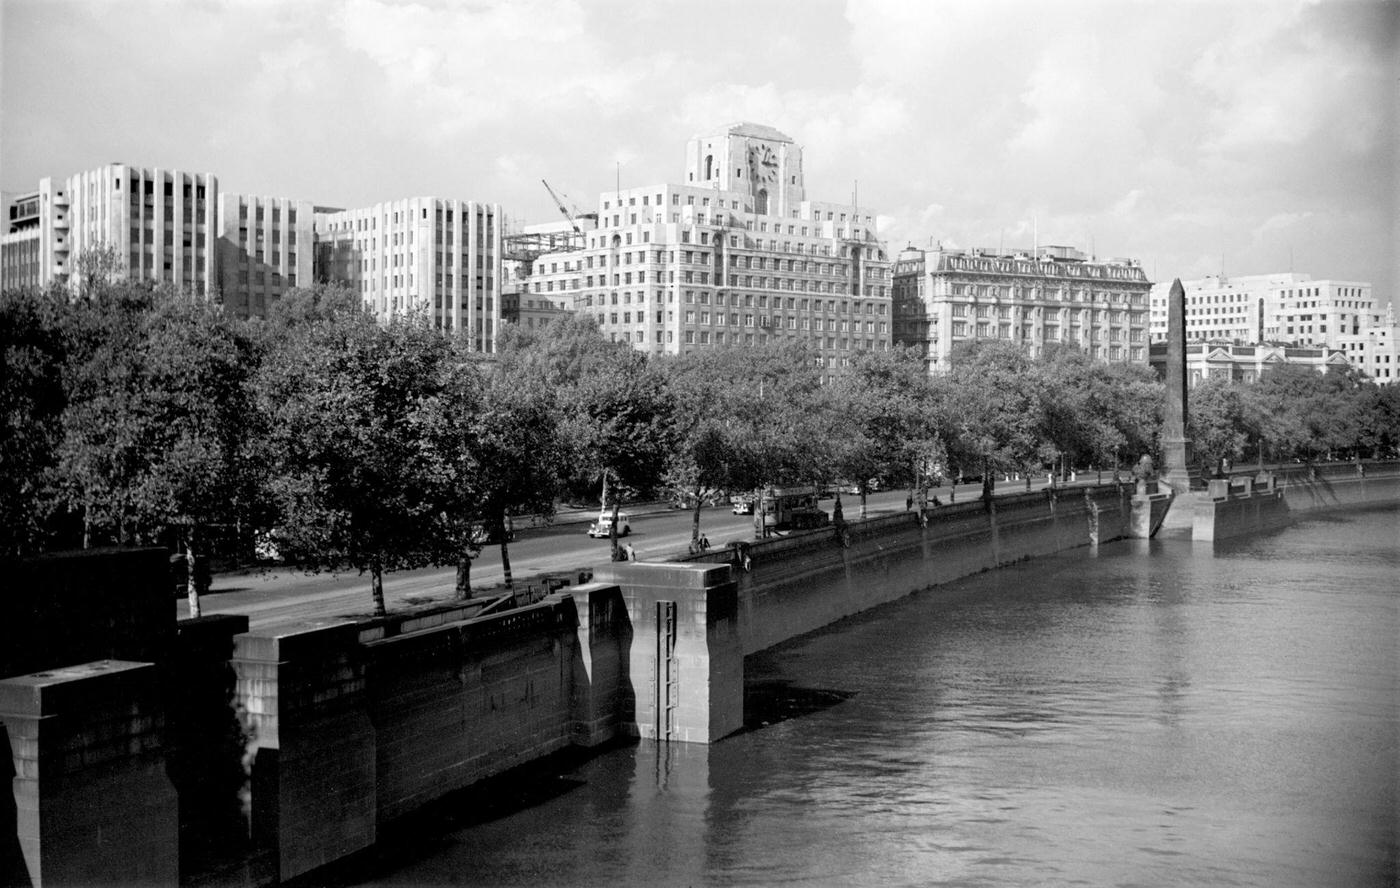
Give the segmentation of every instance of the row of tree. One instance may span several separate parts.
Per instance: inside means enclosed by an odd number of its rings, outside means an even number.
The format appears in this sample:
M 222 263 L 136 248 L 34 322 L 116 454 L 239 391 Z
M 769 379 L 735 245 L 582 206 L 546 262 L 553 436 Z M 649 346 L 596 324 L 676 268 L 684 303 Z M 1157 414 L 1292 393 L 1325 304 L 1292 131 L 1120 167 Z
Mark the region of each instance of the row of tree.
M 0 528 L 5 551 L 20 554 L 72 546 L 150 544 L 250 558 L 262 542 L 309 570 L 356 568 L 370 577 L 376 611 L 383 612 L 382 579 L 386 571 L 456 563 L 459 594 L 470 595 L 470 565 L 485 541 L 500 541 L 509 584 L 508 515 L 552 515 L 557 499 L 603 500 L 604 507 L 665 489 L 693 504 L 692 539 L 700 538 L 701 502 L 717 492 L 750 491 L 767 485 L 855 483 L 864 497 L 873 481 L 916 488 L 946 474 L 952 478 L 1115 464 L 1157 451 L 1164 390 L 1145 366 L 1097 364 L 1069 349 L 1033 361 L 1008 343 L 978 343 L 957 354 L 951 374 L 930 379 L 919 356 L 900 349 L 858 355 L 832 385 L 821 358 L 798 344 L 714 351 L 657 359 L 604 339 L 585 316 L 530 330 L 507 326 L 488 359 L 412 317 L 379 324 L 348 290 L 320 287 L 295 291 L 278 302 L 268 320 L 236 321 L 205 300 L 158 287 L 98 279 L 73 300 L 61 292 L 14 291 L 0 297 L 4 439 L 0 444 Z M 1195 398 L 1196 433 L 1209 451 L 1237 455 L 1257 435 L 1279 459 L 1304 447 L 1338 449 L 1340 440 L 1320 417 L 1333 389 L 1318 394 L 1319 434 L 1303 439 L 1284 434 L 1292 415 L 1277 406 L 1303 380 L 1292 374 L 1256 388 L 1270 393 L 1257 409 L 1249 391 L 1211 387 Z M 1394 398 L 1347 380 L 1359 417 L 1377 404 L 1392 404 L 1389 419 L 1359 419 L 1352 446 L 1394 447 Z
M 1400 385 L 1377 385 L 1356 370 L 1332 370 L 1324 374 L 1299 365 L 1280 365 L 1264 372 L 1256 383 L 1246 385 L 1208 377 L 1190 392 L 1188 433 L 1196 454 L 1209 466 L 1221 462 L 1270 464 L 1279 462 L 1394 457 L 1400 450 Z

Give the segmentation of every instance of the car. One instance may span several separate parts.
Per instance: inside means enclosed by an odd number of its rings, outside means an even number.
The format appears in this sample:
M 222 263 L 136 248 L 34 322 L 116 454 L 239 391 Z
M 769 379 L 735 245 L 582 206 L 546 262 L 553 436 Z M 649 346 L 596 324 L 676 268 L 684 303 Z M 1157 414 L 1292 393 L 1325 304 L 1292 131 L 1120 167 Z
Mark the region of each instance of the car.
M 597 520 L 588 527 L 587 534 L 593 538 L 607 538 L 611 537 L 612 517 L 612 512 L 605 512 L 600 514 Z M 617 536 L 625 537 L 630 535 L 630 515 L 626 512 L 619 512 L 617 516 L 618 527 Z
M 755 503 L 752 498 L 740 498 L 736 497 L 732 502 L 732 513 L 736 515 L 751 515 L 754 513 Z

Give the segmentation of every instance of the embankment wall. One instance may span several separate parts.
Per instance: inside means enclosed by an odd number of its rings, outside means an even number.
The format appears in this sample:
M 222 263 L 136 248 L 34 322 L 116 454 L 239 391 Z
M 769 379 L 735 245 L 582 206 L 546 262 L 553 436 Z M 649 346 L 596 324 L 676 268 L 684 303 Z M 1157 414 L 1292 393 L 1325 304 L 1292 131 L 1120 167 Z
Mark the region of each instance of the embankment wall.
M 183 884 L 262 885 L 294 878 L 367 849 L 393 824 L 446 794 L 568 747 L 591 747 L 628 735 L 711 743 L 742 726 L 743 657 L 912 592 L 1009 563 L 1129 535 L 1135 497 L 1126 484 L 1019 494 L 942 506 L 923 517 L 909 512 L 746 544 L 679 563 L 609 565 L 590 583 L 563 589 L 534 604 L 482 617 L 479 604 L 420 610 L 367 621 L 306 624 L 249 632 L 242 621 L 213 617 L 176 626 L 166 589 L 164 558 L 139 554 L 119 564 L 129 581 L 106 586 L 140 605 L 128 612 L 117 599 L 66 611 L 62 638 L 72 639 L 71 649 L 14 659 L 52 671 L 67 657 L 125 656 L 120 683 L 103 677 L 111 665 L 11 680 L 1 715 L 13 753 L 14 803 L 0 807 L 5 873 L 24 872 L 36 883 L 53 853 L 89 883 L 142 881 L 170 884 Z M 103 829 L 135 828 L 144 849 L 137 869 L 118 869 L 102 848 L 59 842 L 64 812 L 85 807 L 98 789 L 110 800 L 105 775 L 115 775 L 143 799 L 130 818 L 117 818 Z M 1280 480 L 1317 508 L 1400 499 L 1400 473 L 1358 476 L 1324 472 Z M 47 568 L 67 589 L 86 589 L 83 573 L 110 574 L 116 563 L 89 557 L 77 567 Z M 83 747 L 123 731 L 128 737 L 96 758 Z M 73 731 L 44 720 L 71 704 Z M 157 594 L 166 602 L 161 620 L 148 602 Z M 135 611 L 150 631 L 133 631 Z M 238 860 L 214 860 L 220 848 Z

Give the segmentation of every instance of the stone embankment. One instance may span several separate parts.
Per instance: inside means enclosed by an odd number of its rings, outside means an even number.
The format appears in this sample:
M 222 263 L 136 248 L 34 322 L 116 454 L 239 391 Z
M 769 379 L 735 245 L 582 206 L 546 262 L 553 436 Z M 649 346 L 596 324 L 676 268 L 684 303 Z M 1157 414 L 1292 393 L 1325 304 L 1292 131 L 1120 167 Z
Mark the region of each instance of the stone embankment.
M 704 743 L 718 740 L 742 726 L 743 656 L 913 592 L 998 566 L 1132 535 L 1136 497 L 1129 485 L 1105 485 L 1013 495 L 893 515 L 744 544 L 677 562 L 609 564 L 532 604 L 488 614 L 477 601 L 357 621 L 312 622 L 248 632 L 246 618 L 212 617 L 175 623 L 170 615 L 165 555 L 155 550 L 96 553 L 11 564 L 17 620 L 7 621 L 0 653 L 0 717 L 14 756 L 14 805 L 0 805 L 0 838 L 5 874 L 47 882 L 263 885 L 298 877 L 371 848 L 395 822 L 448 794 L 553 753 L 636 737 Z M 1398 466 L 1369 467 L 1360 478 L 1325 472 L 1279 474 L 1280 495 L 1313 508 L 1397 499 Z M 98 818 L 80 832 L 67 828 L 79 810 Z M 1167 498 L 1144 504 L 1153 527 Z M 111 841 L 140 853 L 111 856 Z

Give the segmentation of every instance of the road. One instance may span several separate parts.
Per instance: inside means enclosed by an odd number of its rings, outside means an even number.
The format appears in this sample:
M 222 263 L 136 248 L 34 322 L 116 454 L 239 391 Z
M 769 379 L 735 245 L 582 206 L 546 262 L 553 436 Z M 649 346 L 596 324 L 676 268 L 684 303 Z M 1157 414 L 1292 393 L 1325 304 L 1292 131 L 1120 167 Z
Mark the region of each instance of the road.
M 246 614 L 253 629 L 306 621 L 333 620 L 368 616 L 372 610 L 369 578 L 352 573 L 309 575 L 290 568 L 215 574 L 210 593 L 202 598 L 202 613 Z M 545 573 L 562 573 L 609 563 L 609 541 L 586 536 L 587 518 L 575 513 L 561 517 L 560 523 L 536 528 L 517 527 L 517 538 L 509 546 L 513 578 L 518 589 Z M 624 540 L 634 547 L 638 560 L 665 560 L 686 552 L 691 535 L 691 511 L 639 508 L 631 513 L 631 535 Z M 452 601 L 455 584 L 455 568 L 431 568 L 387 574 L 384 579 L 386 606 L 391 610 Z M 703 508 L 700 528 L 714 546 L 722 548 L 729 540 L 752 540 L 752 516 L 734 516 L 729 506 Z M 471 585 L 476 594 L 499 588 L 503 582 L 500 546 L 487 546 L 472 564 Z M 902 490 L 871 494 L 867 502 L 869 517 L 904 510 L 907 492 Z M 849 521 L 859 517 L 858 497 L 842 495 L 843 512 Z M 959 499 L 978 496 L 979 487 L 965 484 L 958 489 Z M 1024 483 L 1000 484 L 998 494 L 1025 491 Z M 176 604 L 179 619 L 188 616 L 187 602 L 182 597 Z M 947 487 L 930 491 L 947 503 Z M 822 507 L 830 512 L 833 500 L 822 500 Z M 1045 486 L 1042 478 L 1033 488 Z

